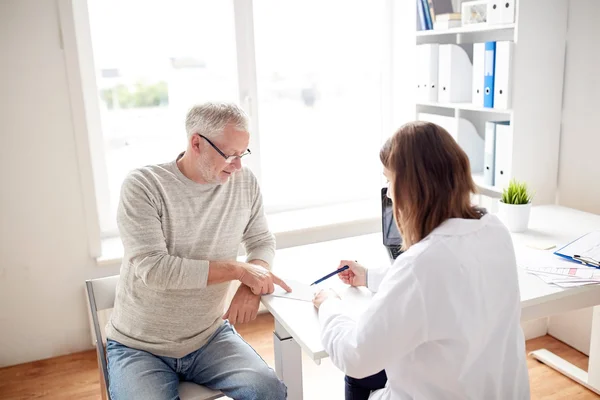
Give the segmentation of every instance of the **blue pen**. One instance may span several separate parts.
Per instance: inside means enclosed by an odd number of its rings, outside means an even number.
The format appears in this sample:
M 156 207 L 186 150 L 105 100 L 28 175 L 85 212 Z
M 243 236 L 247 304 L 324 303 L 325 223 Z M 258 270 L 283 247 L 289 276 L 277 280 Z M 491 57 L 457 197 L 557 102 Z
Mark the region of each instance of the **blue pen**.
M 317 284 L 339 273 L 348 269 L 350 268 L 348 267 L 350 266 L 346 265 L 342 267 L 333 272 L 328 274 L 312 283 L 310 286 Z

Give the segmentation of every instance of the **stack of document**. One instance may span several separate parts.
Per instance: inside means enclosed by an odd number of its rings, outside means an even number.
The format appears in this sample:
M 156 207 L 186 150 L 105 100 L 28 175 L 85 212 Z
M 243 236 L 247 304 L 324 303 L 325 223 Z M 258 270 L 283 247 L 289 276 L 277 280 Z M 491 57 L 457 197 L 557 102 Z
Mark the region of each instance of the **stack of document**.
M 551 252 L 531 249 L 521 249 L 518 251 L 517 264 L 527 272 L 536 276 L 547 283 L 556 285 L 564 288 L 589 285 L 594 284 L 600 284 L 600 269 L 595 268 L 567 260 L 557 256 Z

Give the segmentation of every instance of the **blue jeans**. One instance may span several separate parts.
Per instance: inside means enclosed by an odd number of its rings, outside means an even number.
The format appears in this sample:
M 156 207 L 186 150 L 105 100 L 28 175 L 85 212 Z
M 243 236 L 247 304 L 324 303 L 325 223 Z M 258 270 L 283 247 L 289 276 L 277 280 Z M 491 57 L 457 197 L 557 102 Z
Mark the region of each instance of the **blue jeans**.
M 107 340 L 107 350 L 109 381 L 109 389 L 112 400 L 126 399 L 163 400 L 179 399 L 178 388 L 180 380 L 193 382 L 214 389 L 222 391 L 225 395 L 234 399 L 280 400 L 286 398 L 287 390 L 285 386 L 277 377 L 275 373 L 254 350 L 251 346 L 244 341 L 227 320 L 202 348 L 179 359 L 175 358 L 156 356 L 147 352 L 130 348 L 118 342 L 111 340 Z

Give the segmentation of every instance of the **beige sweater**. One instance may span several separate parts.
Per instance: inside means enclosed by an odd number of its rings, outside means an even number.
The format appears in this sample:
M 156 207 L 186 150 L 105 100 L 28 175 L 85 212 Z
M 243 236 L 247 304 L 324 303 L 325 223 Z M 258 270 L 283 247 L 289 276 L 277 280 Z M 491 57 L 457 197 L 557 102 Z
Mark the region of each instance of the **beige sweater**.
M 207 286 L 209 261 L 235 260 L 240 243 L 245 244 L 247 260 L 260 259 L 272 265 L 275 249 L 275 239 L 268 229 L 263 210 L 261 193 L 256 179 L 252 172 L 245 168 L 232 175 L 226 184 L 198 184 L 184 177 L 174 161 L 166 164 L 150 166 L 135 170 L 128 175 L 123 184 L 117 218 L 119 229 L 125 252 L 121 268 L 114 310 L 107 327 L 107 337 L 130 347 L 147 351 L 156 355 L 180 358 L 200 348 L 223 322 L 226 295 L 231 282 Z

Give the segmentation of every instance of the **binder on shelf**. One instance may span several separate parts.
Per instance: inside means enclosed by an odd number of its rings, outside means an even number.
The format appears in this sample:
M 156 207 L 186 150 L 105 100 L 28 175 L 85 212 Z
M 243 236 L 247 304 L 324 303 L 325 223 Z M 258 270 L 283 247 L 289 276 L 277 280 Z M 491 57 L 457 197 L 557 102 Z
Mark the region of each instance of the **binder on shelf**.
M 515 0 L 504 0 L 501 4 L 501 16 L 500 23 L 505 24 L 507 24 L 514 23 L 515 19 Z
M 499 24 L 509 24 L 514 22 L 515 18 L 515 0 L 505 0 L 501 1 L 497 0 L 489 0 L 487 6 L 487 23 L 492 25 Z
M 509 109 L 511 106 L 511 100 L 512 92 L 511 88 L 512 76 L 512 62 L 514 42 L 510 41 L 496 41 L 494 80 L 494 86 L 493 107 L 500 109 Z
M 512 173 L 512 153 L 513 137 L 512 128 L 510 123 L 496 123 L 495 136 L 496 136 L 494 177 L 494 185 L 502 189 L 507 187 L 510 181 Z
M 460 46 L 453 44 L 441 44 L 439 47 L 439 64 L 438 69 L 439 73 L 438 92 L 438 102 L 445 103 L 468 102 L 472 99 L 471 87 L 472 85 L 472 66 L 466 51 Z
M 427 30 L 427 26 L 425 18 L 424 10 L 422 1 L 420 0 L 416 0 L 417 14 L 417 30 L 421 31 L 423 30 Z
M 469 159 L 472 173 L 476 174 L 482 172 L 483 168 L 483 163 L 484 141 L 478 133 L 474 125 L 468 120 L 464 118 L 458 118 L 445 116 L 436 114 L 424 113 L 417 113 L 417 120 L 435 123 L 443 128 L 452 136 L 467 155 Z
M 417 76 L 417 96 L 420 102 L 438 102 L 438 76 L 439 54 L 439 44 L 435 44 L 429 44 L 417 45 L 417 63 L 418 67 Z
M 473 48 L 473 70 L 472 74 L 473 78 L 472 87 L 472 101 L 473 105 L 481 107 L 485 106 L 484 105 L 484 71 L 485 49 L 485 43 L 474 43 Z
M 503 20 L 503 9 L 504 0 L 502 3 L 498 0 L 489 0 L 487 4 L 487 16 L 486 18 L 487 24 L 493 25 L 494 24 L 501 24 Z
M 495 69 L 495 64 L 496 42 L 486 42 L 485 45 L 484 72 L 484 107 L 493 108 L 494 102 L 494 91 Z
M 433 21 L 430 10 L 429 5 L 427 0 L 420 0 L 423 5 L 423 12 L 425 19 L 427 30 L 432 30 L 433 28 Z
M 492 186 L 495 186 L 496 144 L 496 128 L 497 124 L 509 124 L 509 121 L 494 122 L 496 121 L 487 121 L 485 124 L 485 135 L 484 144 L 485 148 L 484 153 L 484 169 L 483 174 L 484 184 Z

